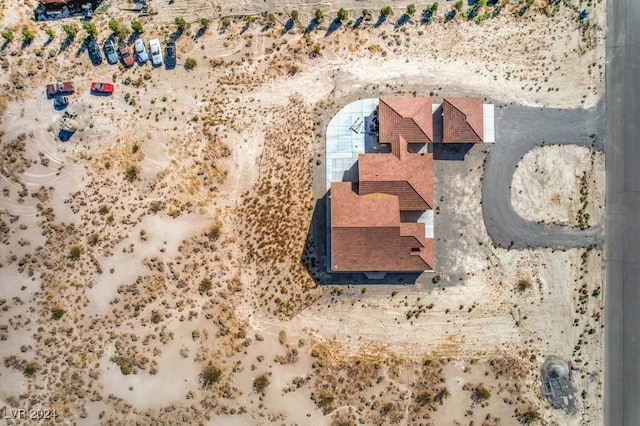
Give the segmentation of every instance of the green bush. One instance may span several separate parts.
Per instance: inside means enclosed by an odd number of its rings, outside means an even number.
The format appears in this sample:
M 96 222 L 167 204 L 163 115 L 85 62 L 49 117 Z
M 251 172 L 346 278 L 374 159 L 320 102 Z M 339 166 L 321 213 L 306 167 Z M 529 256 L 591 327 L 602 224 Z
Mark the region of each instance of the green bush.
M 175 23 L 177 26 L 179 31 L 183 31 L 187 28 L 187 24 L 185 20 L 181 17 L 176 17 L 175 19 Z
M 208 28 L 209 24 L 210 24 L 210 20 L 204 17 L 202 18 L 200 18 L 199 22 L 201 27 L 204 28 Z M 227 22 L 225 26 L 228 26 L 230 22 L 228 21 L 230 21 L 228 17 L 225 17 Z M 224 18 L 223 21 L 223 25 L 225 21 L 225 19 Z
M 128 166 L 125 172 L 126 178 L 131 182 L 132 182 L 137 179 L 139 171 L 137 166 L 132 164 L 133 165 Z
M 381 9 L 381 13 L 385 18 L 392 15 L 393 13 L 393 11 L 391 7 L 390 6 L 386 6 Z
M 38 371 L 39 367 L 37 363 L 33 362 L 29 362 L 24 366 L 23 373 L 25 377 L 32 377 Z
M 144 29 L 141 23 L 137 20 L 132 20 L 131 23 L 131 27 L 133 31 L 139 34 L 140 34 L 144 33 Z
M 0 35 L 8 42 L 9 42 L 13 41 L 14 37 L 12 30 L 8 29 L 3 30 L 5 31 L 0 32 Z
M 85 21 L 82 25 L 83 29 L 91 36 L 96 36 L 97 32 L 97 30 L 96 25 L 91 22 L 87 21 Z
M 340 8 L 337 14 L 337 20 L 341 22 L 347 19 L 348 17 L 348 13 L 346 9 L 342 8 Z
M 72 260 L 78 260 L 80 257 L 83 251 L 82 247 L 78 245 L 76 245 L 71 248 L 69 256 Z
M 292 10 L 290 14 L 291 18 L 293 21 L 297 21 L 299 17 L 299 13 L 296 9 Z
M 458 0 L 454 5 L 454 8 L 459 11 L 461 10 L 463 6 L 463 2 L 462 0 Z
M 406 9 L 407 16 L 408 15 L 413 15 L 416 11 L 416 6 L 413 4 L 409 4 Z
M 51 28 L 46 28 L 45 30 L 45 34 L 50 38 L 48 39 L 53 39 L 55 37 L 55 33 Z
M 77 27 L 73 24 L 64 24 L 63 23 L 62 28 L 65 33 L 69 38 L 73 38 L 76 36 L 77 32 Z
M 317 22 L 322 22 L 324 15 L 321 9 L 317 8 L 319 9 L 316 9 L 314 16 Z
M 34 33 L 30 30 L 27 28 L 23 28 L 21 32 L 22 34 L 22 39 L 25 44 L 30 44 L 34 37 Z
M 188 57 L 187 59 L 186 57 L 185 63 L 184 65 L 185 69 L 190 70 L 196 67 L 197 66 L 197 62 L 194 58 Z

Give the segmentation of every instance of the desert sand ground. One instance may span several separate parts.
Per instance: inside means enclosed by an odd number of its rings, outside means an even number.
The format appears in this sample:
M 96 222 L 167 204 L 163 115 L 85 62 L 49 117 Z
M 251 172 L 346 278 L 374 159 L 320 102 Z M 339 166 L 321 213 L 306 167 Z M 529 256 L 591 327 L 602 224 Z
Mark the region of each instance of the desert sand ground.
M 174 71 L 151 67 L 91 66 L 80 42 L 85 33 L 77 20 L 37 23 L 31 20 L 34 3 L 9 1 L 0 4 L 0 28 L 13 30 L 14 40 L 4 44 L 0 56 L 2 170 L 1 229 L 0 396 L 8 416 L 11 408 L 54 410 L 60 423 L 351 424 L 515 424 L 527 413 L 549 424 L 602 424 L 602 321 L 604 266 L 601 250 L 509 250 L 493 247 L 483 225 L 480 198 L 484 150 L 476 146 L 461 165 L 458 179 L 436 183 L 439 214 L 461 217 L 460 248 L 448 254 L 450 269 L 440 268 L 409 286 L 317 286 L 314 277 L 321 273 L 313 243 L 307 236 L 315 200 L 324 194 L 322 172 L 323 126 L 346 102 L 358 98 L 412 93 L 435 96 L 478 95 L 496 102 L 563 108 L 593 107 L 603 96 L 605 2 L 592 3 L 587 21 L 577 20 L 582 5 L 575 0 L 553 7 L 541 2 L 488 6 L 478 14 L 496 15 L 477 23 L 459 17 L 444 23 L 454 4 L 443 1 L 430 24 L 420 24 L 421 3 L 414 17 L 398 26 L 406 4 L 392 3 L 394 14 L 375 27 L 383 1 L 366 2 L 374 16 L 353 29 L 363 2 L 242 2 L 235 4 L 179 0 L 165 4 L 151 2 L 151 16 L 138 18 L 112 2 L 93 18 L 100 42 L 110 34 L 107 21 L 140 19 L 146 40 L 156 36 L 164 41 L 175 32 L 174 18 L 182 15 L 190 25 L 178 39 L 178 66 Z M 547 146 L 525 154 L 512 183 L 514 208 L 527 219 L 577 226 L 585 188 L 591 224 L 603 221 L 604 156 L 581 148 Z M 540 367 L 549 354 L 571 361 L 580 407 L 575 415 L 552 409 L 541 394 Z M 55 138 L 61 115 L 43 95 L 46 82 L 73 80 L 78 88 L 67 109 L 78 113 L 79 130 L 66 144 Z M 117 90 L 111 98 L 90 95 L 90 81 L 114 81 Z M 327 30 L 339 7 L 348 7 L 350 18 L 333 31 Z M 319 6 L 325 19 L 310 34 L 303 31 Z M 62 24 L 76 23 L 79 34 L 66 42 Z M 298 22 L 285 32 L 289 12 L 299 9 Z M 22 46 L 22 28 L 33 30 L 34 40 Z M 185 69 L 186 58 L 194 58 L 196 67 Z M 200 18 L 210 18 L 209 28 L 201 28 Z

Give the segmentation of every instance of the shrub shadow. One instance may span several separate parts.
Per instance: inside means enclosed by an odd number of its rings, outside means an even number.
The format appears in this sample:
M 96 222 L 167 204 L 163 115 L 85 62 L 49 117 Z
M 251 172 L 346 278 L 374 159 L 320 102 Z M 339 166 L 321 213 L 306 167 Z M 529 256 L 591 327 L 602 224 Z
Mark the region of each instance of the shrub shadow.
M 329 36 L 334 32 L 338 30 L 342 25 L 342 21 L 341 21 L 337 18 L 333 20 L 329 26 L 325 35 L 325 37 Z
M 293 19 L 289 18 L 285 23 L 282 30 L 281 35 L 284 35 L 292 29 L 294 25 L 294 23 Z

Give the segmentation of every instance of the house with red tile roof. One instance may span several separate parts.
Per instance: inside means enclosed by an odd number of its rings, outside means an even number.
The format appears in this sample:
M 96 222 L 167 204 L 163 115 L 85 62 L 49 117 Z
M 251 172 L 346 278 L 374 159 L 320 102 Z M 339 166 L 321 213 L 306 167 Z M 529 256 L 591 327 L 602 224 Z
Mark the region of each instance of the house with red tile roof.
M 433 269 L 433 239 L 425 237 L 425 223 L 415 222 L 415 216 L 433 207 L 433 155 L 409 152 L 409 144 L 425 144 L 433 141 L 432 98 L 398 97 L 380 99 L 378 112 L 379 126 L 379 142 L 390 144 L 390 153 L 367 153 L 358 155 L 358 182 L 332 182 L 331 187 L 331 270 L 335 272 L 420 272 Z
M 442 143 L 476 143 L 483 142 L 483 98 L 444 98 L 442 105 L 443 124 Z

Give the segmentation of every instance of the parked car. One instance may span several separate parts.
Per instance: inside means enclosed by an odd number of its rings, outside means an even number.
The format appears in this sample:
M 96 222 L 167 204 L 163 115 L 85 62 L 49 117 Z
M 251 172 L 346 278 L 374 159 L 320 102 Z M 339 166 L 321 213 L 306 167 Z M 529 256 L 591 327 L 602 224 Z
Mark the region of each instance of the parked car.
M 134 49 L 137 57 L 140 64 L 144 64 L 149 58 L 145 48 L 144 42 L 140 39 L 139 38 L 135 40 L 134 45 Z
M 115 45 L 113 41 L 113 39 L 109 38 L 104 42 L 103 48 L 107 62 L 111 65 L 115 65 L 118 61 L 118 57 L 116 53 Z
M 163 61 L 160 43 L 158 39 L 152 39 L 149 43 L 151 61 L 154 66 L 158 66 L 162 65 Z
M 46 85 L 46 89 L 47 97 L 49 98 L 53 97 L 57 95 L 70 94 L 75 91 L 75 87 L 73 82 L 57 82 L 59 83 L 54 83 Z
M 95 82 L 91 82 L 91 93 L 94 94 L 100 94 L 109 95 L 113 93 L 114 89 L 114 85 L 110 83 Z
M 87 44 L 89 55 L 92 65 L 97 66 L 101 64 L 102 62 L 102 57 L 100 54 L 98 46 L 94 38 L 92 37 L 88 39 Z
M 129 49 L 129 48 L 125 42 L 120 42 L 118 48 L 121 59 L 123 63 L 126 67 L 130 67 L 134 65 L 134 60 Z
M 175 68 L 177 59 L 176 56 L 175 42 L 173 41 L 169 41 L 166 46 L 165 53 L 165 65 L 167 69 L 170 69 Z
M 64 96 L 55 96 L 54 99 L 53 106 L 54 104 L 54 109 L 58 110 L 62 110 L 68 106 L 68 97 Z

